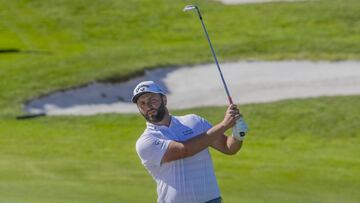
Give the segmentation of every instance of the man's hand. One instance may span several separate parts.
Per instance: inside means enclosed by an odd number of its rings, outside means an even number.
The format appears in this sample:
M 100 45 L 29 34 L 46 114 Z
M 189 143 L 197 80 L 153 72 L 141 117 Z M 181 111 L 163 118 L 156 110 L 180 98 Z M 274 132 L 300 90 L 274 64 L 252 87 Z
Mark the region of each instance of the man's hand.
M 223 121 L 221 123 L 224 127 L 226 129 L 232 128 L 235 124 L 237 119 L 239 119 L 241 115 L 240 114 L 239 110 L 235 104 L 231 104 L 226 111 Z

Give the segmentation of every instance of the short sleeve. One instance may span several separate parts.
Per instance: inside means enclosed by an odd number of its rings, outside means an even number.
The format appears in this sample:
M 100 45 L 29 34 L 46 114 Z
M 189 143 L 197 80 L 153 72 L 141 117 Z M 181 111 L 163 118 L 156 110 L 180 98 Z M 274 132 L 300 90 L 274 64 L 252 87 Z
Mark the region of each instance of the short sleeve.
M 211 127 L 212 129 L 212 125 L 205 119 L 199 116 L 197 117 L 199 118 L 202 130 L 204 132 L 208 131 Z
M 157 137 L 150 134 L 151 135 L 144 135 L 140 137 L 136 143 L 136 149 L 137 153 L 140 158 L 143 165 L 152 165 L 159 166 L 161 165 L 161 161 L 167 149 L 170 142 L 170 140 L 161 139 Z

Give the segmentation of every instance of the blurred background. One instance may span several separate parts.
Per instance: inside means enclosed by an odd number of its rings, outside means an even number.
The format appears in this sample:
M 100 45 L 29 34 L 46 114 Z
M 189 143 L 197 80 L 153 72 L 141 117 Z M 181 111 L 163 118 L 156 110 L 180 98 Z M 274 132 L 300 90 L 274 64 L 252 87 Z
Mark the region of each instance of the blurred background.
M 229 4 L 218 1 L 152 0 L 95 0 L 91 1 L 75 0 L 0 0 L 0 202 L 14 203 L 147 202 L 156 202 L 156 185 L 141 164 L 135 150 L 135 142 L 146 126 L 143 118 L 137 114 L 113 113 L 84 116 L 49 116 L 17 121 L 16 116 L 24 114 L 24 105 L 31 100 L 54 92 L 82 86 L 98 81 L 109 83 L 126 81 L 151 69 L 188 66 L 213 63 L 212 57 L 198 20 L 194 15 L 181 11 L 186 4 L 199 4 L 220 61 L 290 61 L 329 62 L 350 61 L 357 64 L 360 57 L 360 0 L 350 0 L 281 1 L 260 3 Z M 360 96 L 343 95 L 300 99 L 290 99 L 266 103 L 242 104 L 241 109 L 251 130 L 241 151 L 236 156 L 225 156 L 212 151 L 217 176 L 224 202 L 359 202 L 360 174 Z M 222 119 L 226 100 L 223 107 L 206 106 L 173 111 L 174 116 L 194 112 L 214 123 Z

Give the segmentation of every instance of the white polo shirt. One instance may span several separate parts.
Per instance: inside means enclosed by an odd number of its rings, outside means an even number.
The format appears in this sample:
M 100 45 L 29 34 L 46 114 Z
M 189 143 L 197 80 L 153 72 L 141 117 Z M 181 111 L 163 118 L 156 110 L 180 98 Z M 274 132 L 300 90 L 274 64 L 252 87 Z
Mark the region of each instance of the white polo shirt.
M 190 157 L 161 164 L 162 158 L 171 140 L 182 142 L 201 134 L 205 132 L 212 127 L 206 120 L 196 115 L 195 114 L 182 116 L 171 116 L 171 122 L 169 127 L 165 126 L 158 126 L 147 122 L 147 128 L 136 143 L 136 150 L 140 158 L 142 163 L 157 183 L 158 202 L 163 203 L 202 203 L 220 197 L 220 193 L 214 172 L 212 160 L 208 148 Z

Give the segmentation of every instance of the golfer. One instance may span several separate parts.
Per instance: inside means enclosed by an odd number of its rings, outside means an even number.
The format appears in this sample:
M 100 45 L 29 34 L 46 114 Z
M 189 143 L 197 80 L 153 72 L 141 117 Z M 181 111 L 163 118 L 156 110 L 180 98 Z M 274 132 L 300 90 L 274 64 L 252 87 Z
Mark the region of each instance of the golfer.
M 192 114 L 181 116 L 175 116 L 170 114 L 167 108 L 167 98 L 164 92 L 157 84 L 152 81 L 145 81 L 140 83 L 135 87 L 132 100 L 137 106 L 140 112 L 146 120 L 147 127 L 136 143 L 136 150 L 143 164 L 155 181 L 157 185 L 158 203 L 221 203 L 221 196 L 215 175 L 212 160 L 208 148 L 209 146 L 225 154 L 231 155 L 236 153 L 241 149 L 242 142 L 231 136 L 225 136 L 224 133 L 235 125 L 236 120 L 240 118 L 240 114 L 236 105 L 230 105 L 227 109 L 223 120 L 217 124 L 213 126 L 202 117 Z

